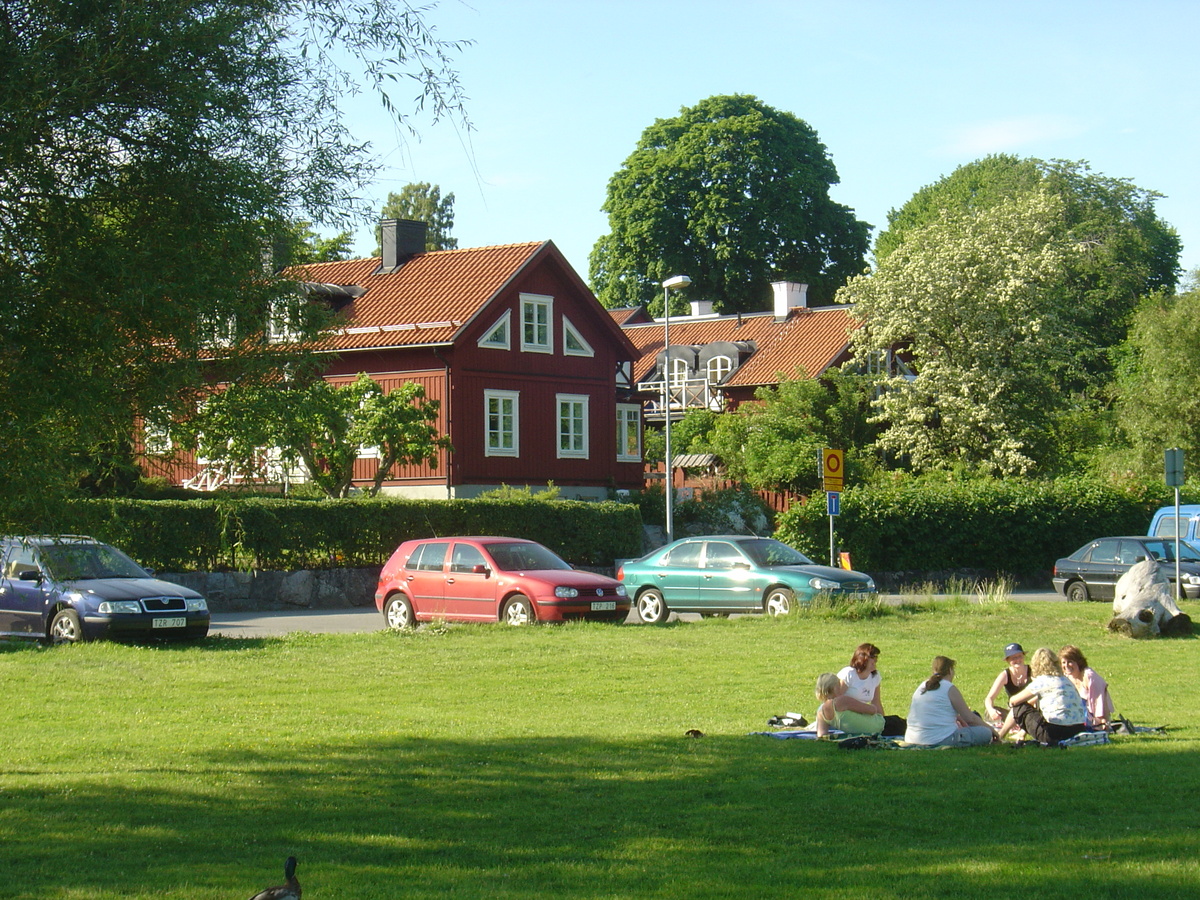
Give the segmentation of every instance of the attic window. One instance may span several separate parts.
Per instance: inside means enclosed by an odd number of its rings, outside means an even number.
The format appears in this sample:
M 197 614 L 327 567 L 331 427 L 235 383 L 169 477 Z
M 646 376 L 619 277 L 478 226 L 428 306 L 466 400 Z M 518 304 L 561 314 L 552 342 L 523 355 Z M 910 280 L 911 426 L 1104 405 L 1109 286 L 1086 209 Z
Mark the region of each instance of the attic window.
M 551 324 L 553 298 L 545 295 L 529 294 L 522 293 L 520 297 L 521 307 L 521 351 L 530 352 L 553 353 L 553 344 Z
M 482 348 L 489 348 L 510 350 L 510 332 L 511 310 L 504 313 L 493 325 L 489 331 L 478 342 L 478 346 Z
M 563 320 L 563 349 L 564 355 L 590 357 L 594 356 L 594 350 L 564 315 Z

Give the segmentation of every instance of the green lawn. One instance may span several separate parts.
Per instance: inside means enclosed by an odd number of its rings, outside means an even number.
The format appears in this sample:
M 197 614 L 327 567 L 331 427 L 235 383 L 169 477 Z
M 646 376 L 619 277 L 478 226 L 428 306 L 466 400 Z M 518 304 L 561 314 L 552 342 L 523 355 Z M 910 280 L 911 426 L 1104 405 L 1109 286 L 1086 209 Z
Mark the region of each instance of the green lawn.
M 925 605 L 852 621 L 807 613 L 785 619 L 743 618 L 651 627 L 583 625 L 513 629 L 500 626 L 437 627 L 410 634 L 297 635 L 284 639 L 219 639 L 182 647 L 0 645 L 5 753 L 0 782 L 1 898 L 243 898 L 282 879 L 283 859 L 293 853 L 309 900 L 451 896 L 468 898 L 945 897 L 1193 897 L 1200 883 L 1196 860 L 1199 692 L 1196 639 L 1135 642 L 1106 633 L 1107 604 L 1004 603 Z M 841 667 L 864 639 L 879 644 L 888 712 L 902 713 L 934 654 L 959 660 L 958 686 L 976 709 L 1000 668 L 1002 645 L 1015 639 L 1030 650 L 1074 641 L 1110 682 L 1119 710 L 1139 724 L 1170 725 L 1167 735 L 1118 738 L 1112 745 L 1065 750 L 845 751 L 833 744 L 750 736 L 773 714 L 795 709 L 812 717 L 815 676 Z

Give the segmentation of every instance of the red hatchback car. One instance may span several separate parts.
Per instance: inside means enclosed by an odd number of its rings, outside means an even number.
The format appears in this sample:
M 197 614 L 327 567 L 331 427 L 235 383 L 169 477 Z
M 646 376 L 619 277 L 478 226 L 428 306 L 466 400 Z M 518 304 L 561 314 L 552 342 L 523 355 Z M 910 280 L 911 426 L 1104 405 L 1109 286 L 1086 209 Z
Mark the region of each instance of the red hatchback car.
M 618 580 L 573 568 L 547 548 L 533 541 L 504 537 L 449 537 L 404 542 L 383 567 L 374 600 L 390 628 L 399 629 L 433 619 L 488 622 L 503 621 L 511 625 L 577 619 L 624 621 L 631 608 L 625 588 Z

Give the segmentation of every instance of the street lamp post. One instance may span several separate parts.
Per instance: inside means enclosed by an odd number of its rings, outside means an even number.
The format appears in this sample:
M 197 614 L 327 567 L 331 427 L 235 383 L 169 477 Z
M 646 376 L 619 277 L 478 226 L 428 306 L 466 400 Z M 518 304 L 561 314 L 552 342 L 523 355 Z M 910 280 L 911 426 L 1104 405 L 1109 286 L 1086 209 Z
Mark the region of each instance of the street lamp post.
M 664 348 L 663 377 L 665 468 L 665 504 L 666 516 L 665 523 L 667 542 L 673 541 L 673 462 L 671 442 L 671 410 L 670 381 L 672 370 L 670 358 L 670 345 L 669 332 L 670 318 L 669 311 L 671 290 L 679 290 L 691 284 L 690 277 L 683 275 L 676 275 L 662 282 L 664 293 Z

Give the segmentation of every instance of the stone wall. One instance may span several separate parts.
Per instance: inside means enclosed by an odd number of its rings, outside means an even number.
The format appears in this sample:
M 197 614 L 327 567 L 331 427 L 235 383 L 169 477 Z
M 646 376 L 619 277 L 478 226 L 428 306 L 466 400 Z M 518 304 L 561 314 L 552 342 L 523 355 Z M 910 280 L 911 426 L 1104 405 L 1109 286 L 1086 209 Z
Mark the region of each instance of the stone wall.
M 329 609 L 372 606 L 381 567 L 289 571 L 186 573 L 160 573 L 158 577 L 189 587 L 206 597 L 210 610 L 218 612 Z

